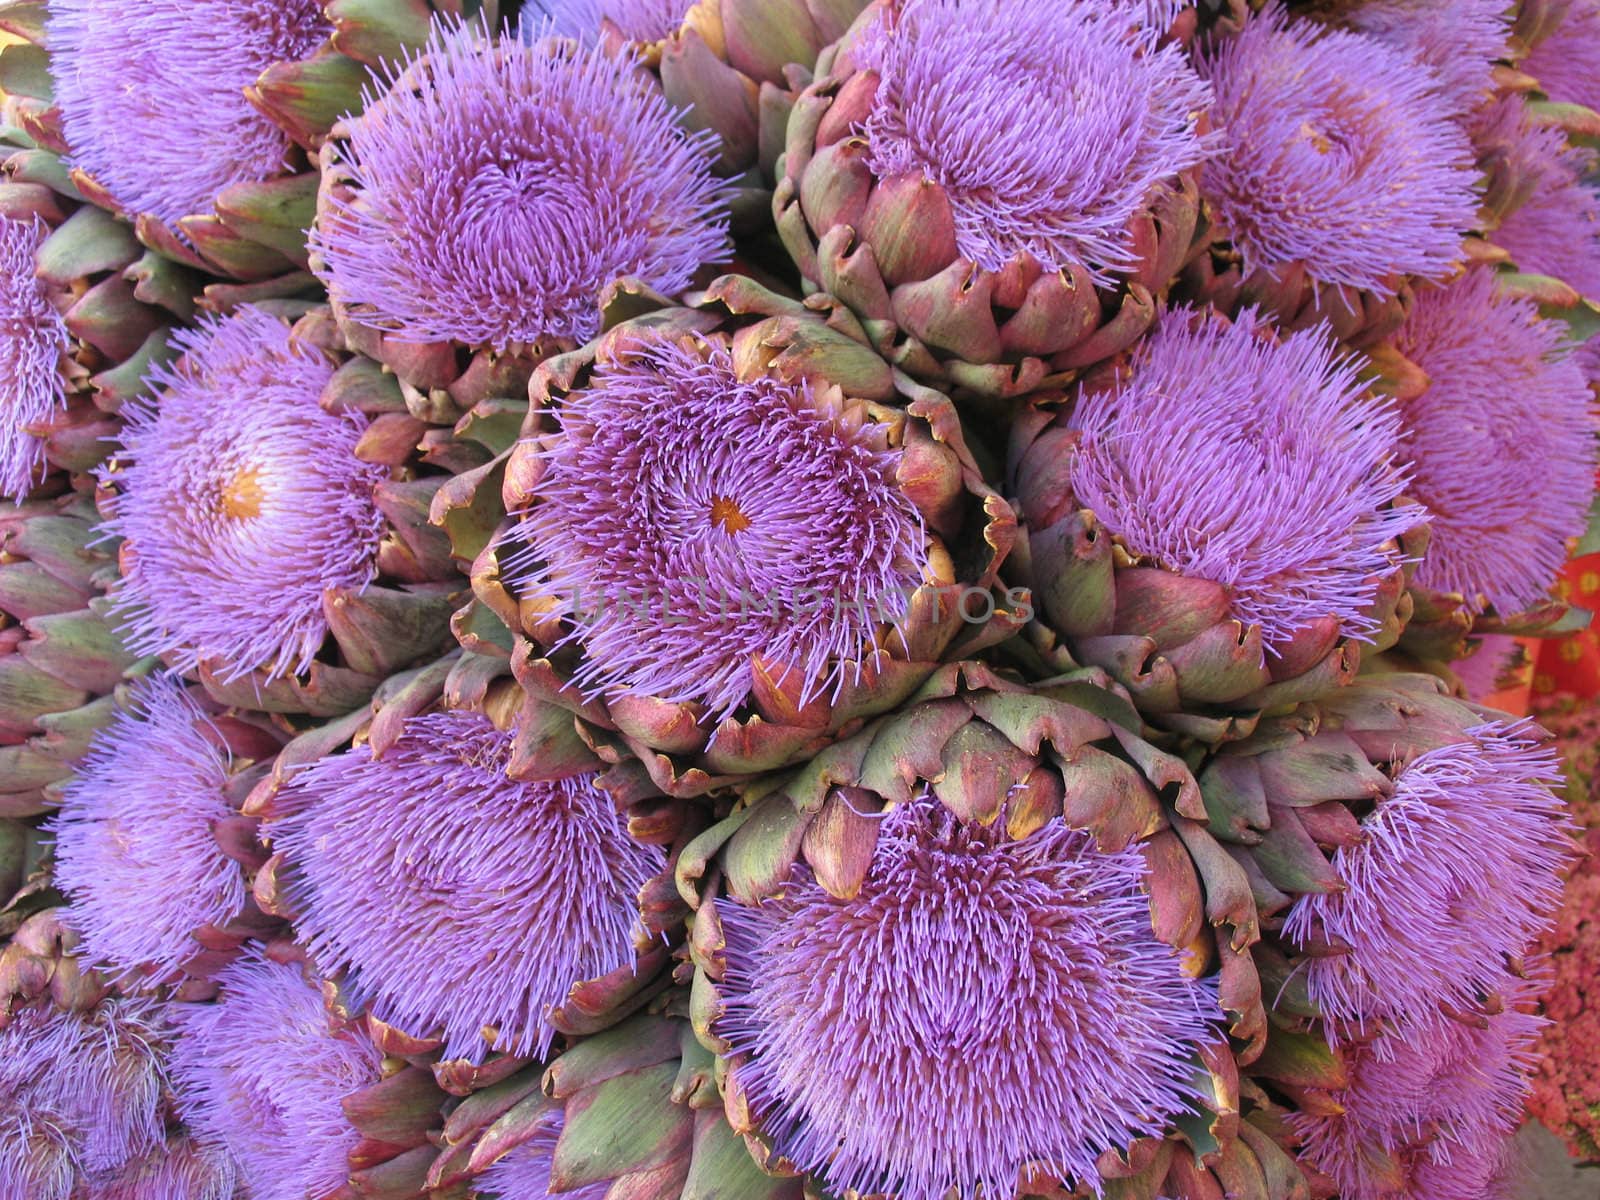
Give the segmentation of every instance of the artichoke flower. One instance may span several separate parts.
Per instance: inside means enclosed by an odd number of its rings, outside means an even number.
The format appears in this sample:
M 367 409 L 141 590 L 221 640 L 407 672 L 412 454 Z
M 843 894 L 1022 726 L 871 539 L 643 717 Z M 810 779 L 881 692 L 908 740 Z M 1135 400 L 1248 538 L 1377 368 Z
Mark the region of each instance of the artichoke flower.
M 1245 1061 L 1267 1033 L 1250 947 L 1258 932 L 1247 879 L 1204 829 L 1197 787 L 1183 763 L 1141 739 L 1132 707 L 1092 674 L 1030 689 L 972 663 L 942 667 L 906 704 L 792 772 L 750 784 L 736 810 L 687 846 L 678 863 L 679 888 L 695 910 L 690 943 L 695 969 L 692 1016 L 703 1044 L 716 1052 L 728 1121 L 770 1170 L 810 1172 L 832 1192 L 940 1197 L 950 1188 L 1027 1194 L 1108 1183 L 1183 1158 L 1190 1165 L 1234 1138 L 1239 1120 L 1236 1061 L 1219 1032 L 1227 1009 Z
M 877 0 L 818 61 L 817 77 L 795 101 L 773 204 L 778 229 L 807 287 L 825 291 L 851 307 L 886 358 L 925 384 L 987 397 L 1019 396 L 1126 349 L 1150 326 L 1156 304 L 1190 252 L 1198 205 L 1193 169 L 1216 148 L 1198 120 L 1211 97 L 1178 46 L 1156 44 L 1163 27 L 1145 24 L 1132 5 L 994 0 L 981 20 L 955 0 Z
M 815 310 L 731 278 L 716 284 L 699 309 L 665 309 L 618 324 L 579 351 L 547 360 L 535 374 L 524 439 L 508 457 L 503 494 L 511 520 L 474 569 L 476 593 L 520 637 L 512 667 L 529 693 L 577 717 L 596 753 L 609 762 L 635 757 L 656 787 L 670 795 L 691 795 L 801 760 L 907 697 L 941 661 L 1005 639 L 1026 619 L 1026 595 L 995 593 L 996 573 L 1015 533 L 1011 510 L 982 479 L 948 397 L 903 380 L 856 337 L 860 326 L 842 309 L 825 321 Z

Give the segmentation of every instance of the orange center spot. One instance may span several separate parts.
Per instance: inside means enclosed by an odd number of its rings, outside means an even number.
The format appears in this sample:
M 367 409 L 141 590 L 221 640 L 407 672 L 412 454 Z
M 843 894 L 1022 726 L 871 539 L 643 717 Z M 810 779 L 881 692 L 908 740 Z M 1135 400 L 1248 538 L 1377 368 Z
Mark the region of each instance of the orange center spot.
M 715 497 L 712 502 L 710 515 L 713 522 L 719 525 L 730 534 L 735 534 L 750 527 L 751 521 L 731 498 Z
M 259 471 L 253 467 L 247 467 L 236 474 L 222 492 L 221 503 L 222 511 L 227 517 L 235 519 L 250 519 L 259 516 L 264 498 Z

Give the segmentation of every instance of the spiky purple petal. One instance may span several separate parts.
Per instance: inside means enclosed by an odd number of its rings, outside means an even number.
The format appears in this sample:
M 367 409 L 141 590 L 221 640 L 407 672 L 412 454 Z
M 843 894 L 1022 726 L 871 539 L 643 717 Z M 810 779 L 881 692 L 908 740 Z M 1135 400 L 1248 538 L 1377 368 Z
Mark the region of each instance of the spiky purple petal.
M 1561 23 L 1551 34 L 1537 44 L 1518 65 L 1520 70 L 1535 77 L 1541 88 L 1552 101 L 1579 104 L 1600 111 L 1600 0 L 1570 0 Z
M 647 340 L 598 368 L 589 386 L 569 396 L 555 413 L 561 432 L 546 446 L 536 499 L 517 530 L 529 548 L 518 564 L 524 582 L 560 599 L 587 654 L 574 679 L 586 691 L 704 702 L 719 717 L 733 712 L 749 694 L 755 655 L 801 673 L 808 691 L 842 679 L 847 663 L 859 661 L 884 614 L 899 615 L 905 598 L 920 583 L 927 552 L 920 515 L 896 483 L 900 453 L 886 447 L 880 427 L 801 384 L 766 376 L 741 381 L 726 349 Z
M 107 1175 L 88 1181 L 85 1200 L 236 1200 L 235 1168 L 230 1157 L 218 1147 L 202 1145 L 185 1136 L 176 1136 Z
M 224 793 L 230 757 L 205 715 L 179 683 L 159 678 L 143 682 L 128 704 L 96 738 L 65 791 L 61 809 L 55 819 L 55 883 L 72 897 L 64 919 L 81 937 L 80 952 L 91 962 L 130 974 L 149 964 L 160 977 L 177 969 L 199 949 L 191 934 L 203 925 L 225 923 L 243 910 L 247 890 L 240 866 L 222 853 L 213 832 L 214 823 L 236 814 Z
M 1421 292 L 1394 344 L 1430 377 L 1425 393 L 1402 404 L 1402 455 L 1413 463 L 1411 492 L 1430 512 L 1431 540 L 1415 581 L 1429 588 L 1462 594 L 1470 606 L 1492 605 L 1502 613 L 1519 612 L 1544 599 L 1566 559 L 1566 539 L 1583 532 L 1593 491 L 1596 454 L 1592 396 L 1582 373 L 1563 345 L 1564 327 L 1541 317 L 1533 301 L 1498 294 L 1492 271 L 1476 270 L 1448 286 Z
M 1521 652 L 1517 639 L 1511 635 L 1491 634 L 1474 639 L 1476 648 L 1468 657 L 1451 663 L 1451 668 L 1461 682 L 1468 698 L 1475 702 L 1482 702 L 1487 696 L 1501 688 L 1503 676 L 1518 663 Z
M 480 1033 L 486 1025 L 499 1031 L 496 1045 L 514 1055 L 543 1055 L 556 1032 L 544 1019 L 548 1008 L 564 1002 L 572 985 L 633 963 L 638 890 L 665 865 L 660 849 L 631 842 L 624 819 L 591 774 L 529 784 L 506 776 L 513 738 L 479 714 L 459 710 L 409 719 L 402 737 L 378 759 L 367 746 L 322 760 L 295 776 L 282 801 L 292 815 L 270 827 L 270 840 L 291 865 L 286 891 L 297 914 L 296 925 L 314 959 L 326 973 L 341 973 L 350 1002 L 421 1036 L 443 1027 L 447 1057 L 481 1058 L 489 1050 Z
M 1034 1162 L 1094 1187 L 1098 1153 L 1159 1132 L 1192 1098 L 1195 1045 L 1206 1039 L 1216 1001 L 1207 988 L 1185 978 L 1177 956 L 1152 933 L 1143 857 L 1136 848 L 1104 855 L 1089 836 L 1056 821 L 1021 841 L 1008 841 L 1003 819 L 989 826 L 963 822 L 926 795 L 886 816 L 872 864 L 858 895 L 840 901 L 799 871 L 784 892 L 753 909 L 718 901 L 727 947 L 725 1008 L 716 1028 L 747 1061 L 737 1069 L 754 1113 L 779 1152 L 821 1178 L 831 1192 L 891 1193 L 903 1200 L 941 1200 L 953 1186 L 961 1196 L 1011 1196 L 1023 1164 Z
M 657 42 L 679 29 L 694 0 L 536 0 L 529 8 L 548 17 L 550 31 L 560 36 L 587 39 L 599 33 L 603 22 L 612 23 L 625 39 L 640 43 Z
M 307 58 L 331 31 L 318 0 L 50 0 L 48 28 L 51 73 L 72 164 L 86 171 L 132 213 L 149 213 L 171 224 L 190 214 L 210 212 L 217 194 L 232 184 L 271 178 L 289 167 L 290 141 L 283 131 L 247 100 L 245 90 L 274 62 Z
M 382 1055 L 369 1041 L 333 1028 L 320 991 L 307 982 L 298 966 L 272 961 L 253 948 L 217 974 L 221 997 L 212 1003 L 174 1005 L 178 1037 L 169 1060 L 179 1114 L 198 1139 L 220 1145 L 231 1154 L 250 1200 L 297 1200 L 333 1193 L 348 1175 L 347 1154 L 361 1140 L 339 1104 L 347 1094 L 377 1082 Z
M 404 81 L 349 124 L 349 140 L 337 149 L 339 168 L 355 190 L 348 199 L 335 192 L 310 237 L 319 272 L 333 297 L 362 322 L 413 343 L 454 341 L 501 350 L 550 338 L 585 340 L 599 330 L 599 299 L 606 285 L 630 275 L 664 293 L 682 291 L 700 265 L 725 258 L 727 223 L 719 185 L 710 172 L 716 138 L 708 131 L 686 135 L 655 85 L 628 58 L 614 59 L 598 48 L 563 50 L 544 40 L 486 42 L 478 26 L 436 30 L 421 59 L 410 62 Z
M 1393 538 L 1419 521 L 1417 508 L 1394 504 L 1406 481 L 1391 459 L 1399 423 L 1393 406 L 1362 389 L 1354 362 L 1341 361 L 1325 328 L 1302 331 L 1280 340 L 1252 309 L 1231 324 L 1176 308 L 1135 352 L 1127 381 L 1080 398 L 1071 418 L 1083 437 L 1070 469 L 1073 492 L 1130 551 L 1190 576 L 1219 582 L 1230 589 L 1235 617 L 1248 625 L 1260 625 L 1268 648 L 1322 617 L 1333 616 L 1353 635 L 1369 634 L 1373 623 L 1366 613 L 1381 577 L 1399 562 Z
M 1506 217 L 1491 236 L 1494 243 L 1509 252 L 1519 270 L 1552 276 L 1565 281 L 1590 301 L 1600 302 L 1600 189 L 1583 182 L 1574 163 L 1567 163 L 1544 179 L 1524 203 Z
M 1302 263 L 1311 279 L 1392 294 L 1401 275 L 1441 278 L 1459 258 L 1462 236 L 1475 222 L 1473 151 L 1430 71 L 1419 70 L 1407 53 L 1355 32 L 1291 20 L 1276 3 L 1249 21 L 1239 35 L 1219 43 L 1200 65 L 1217 92 L 1212 117 L 1223 130 L 1227 149 L 1207 168 L 1202 186 L 1247 266 L 1273 272 Z
M 560 1112 L 556 1110 L 534 1135 L 491 1165 L 479 1179 L 477 1185 L 480 1191 L 495 1200 L 548 1200 L 558 1194 L 550 1190 L 552 1158 L 563 1124 Z M 611 1181 L 600 1181 L 558 1193 L 561 1200 L 604 1200 Z
M 1086 265 L 1099 278 L 1129 266 L 1135 257 L 1129 222 L 1173 176 L 1206 158 L 1212 143 L 1196 132 L 1196 120 L 1211 98 L 1179 47 L 1154 45 L 1160 30 L 1129 19 L 1128 6 L 1057 0 L 904 0 L 863 33 L 852 53 L 864 67 L 881 78 L 863 130 L 870 147 L 868 163 L 879 179 L 908 173 L 940 183 L 950 198 L 959 253 L 985 269 L 997 270 L 1018 253 L 1030 253 L 1049 269 Z
M 1344 892 L 1305 895 L 1296 902 L 1285 922 L 1285 937 L 1302 942 L 1316 935 L 1349 947 L 1348 952 L 1308 960 L 1305 979 L 1312 996 L 1330 1017 L 1351 1022 L 1376 1017 L 1429 1020 L 1442 1003 L 1469 1007 L 1481 992 L 1492 991 L 1502 976 L 1506 957 L 1524 954 L 1533 938 L 1552 921 L 1561 899 L 1561 872 L 1573 857 L 1570 819 L 1558 794 L 1560 773 L 1554 751 L 1542 746 L 1527 724 L 1493 723 L 1466 730 L 1462 741 L 1421 754 L 1395 774 L 1394 788 L 1362 822 L 1363 841 L 1335 852 L 1332 868 L 1348 887 Z
M 1490 90 L 1493 62 L 1506 56 L 1510 28 L 1508 6 L 1501 0 L 1365 0 L 1348 15 L 1349 24 L 1362 33 L 1409 54 L 1422 65 L 1438 73 L 1440 88 L 1454 113 L 1464 116 L 1478 107 Z
M 71 344 L 64 322 L 35 273 L 35 255 L 47 231 L 42 222 L 30 222 L 0 216 L 0 496 L 22 500 L 41 479 L 45 470 L 45 450 L 43 442 L 27 430 L 64 408 L 66 388 L 61 363 Z
M 221 673 L 233 678 L 259 667 L 273 677 L 307 670 L 327 636 L 322 593 L 329 587 L 359 587 L 371 580 L 383 523 L 372 495 L 385 470 L 356 460 L 353 451 L 366 423 L 360 417 L 323 411 L 318 400 L 335 367 L 321 352 L 292 340 L 287 325 L 264 310 L 246 306 L 173 338 L 185 357 L 150 373 L 161 394 L 124 410 L 126 459 L 113 464 L 106 479 L 122 487 L 107 527 L 130 543 L 132 565 L 111 592 L 137 652 L 166 655 L 178 669 L 189 670 L 205 659 L 221 659 Z

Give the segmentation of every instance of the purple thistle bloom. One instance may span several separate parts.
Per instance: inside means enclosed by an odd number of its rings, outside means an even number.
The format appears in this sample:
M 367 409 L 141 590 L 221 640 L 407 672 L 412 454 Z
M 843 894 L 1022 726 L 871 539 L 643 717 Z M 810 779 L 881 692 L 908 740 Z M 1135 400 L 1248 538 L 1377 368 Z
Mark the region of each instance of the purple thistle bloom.
M 962 1195 L 1011 1196 L 1023 1165 L 1036 1162 L 1081 1184 L 1097 1185 L 1096 1157 L 1142 1136 L 1159 1136 L 1167 1119 L 1192 1102 L 1196 1044 L 1208 1039 L 1216 1001 L 1208 988 L 1185 978 L 1178 957 L 1152 933 L 1143 857 L 1137 848 L 1103 855 L 1088 836 L 1056 820 L 1022 841 L 1007 841 L 1003 819 L 989 826 L 962 821 L 926 795 L 887 814 L 864 885 L 852 900 L 835 899 L 799 870 L 786 891 L 755 909 L 717 902 L 727 940 L 726 1009 L 716 1029 L 749 1061 L 737 1068 L 757 1118 L 779 1152 L 822 1179 L 830 1192 L 891 1193 L 901 1200 L 940 1200 L 953 1187 Z
M 0 496 L 22 500 L 42 478 L 46 468 L 44 443 L 28 432 L 28 427 L 46 420 L 65 407 L 66 385 L 61 362 L 70 349 L 70 337 L 61 316 L 50 302 L 45 287 L 35 274 L 35 255 L 47 231 L 43 223 L 0 217 L 0 354 L 0 468 Z
M 214 823 L 236 814 L 224 792 L 231 761 L 219 735 L 183 687 L 170 679 L 154 678 L 141 684 L 128 707 L 98 734 L 65 791 L 62 807 L 54 820 L 56 884 L 72 898 L 64 919 L 82 937 L 80 951 L 88 961 L 128 974 L 151 965 L 158 978 L 174 972 L 199 949 L 191 934 L 206 924 L 221 925 L 241 913 L 247 888 L 239 865 L 223 854 L 213 834 Z
M 941 184 L 949 196 L 960 254 L 984 269 L 998 270 L 1017 253 L 1030 253 L 1048 269 L 1088 266 L 1100 281 L 1136 258 L 1129 223 L 1174 176 L 1206 158 L 1214 145 L 1195 128 L 1211 97 L 1179 46 L 1155 47 L 1160 30 L 1129 18 L 1133 6 L 1052 0 L 903 0 L 866 31 L 852 53 L 881 79 L 863 131 L 870 144 L 869 166 L 880 179 L 909 173 Z
M 1401 275 L 1444 276 L 1459 257 L 1463 232 L 1475 225 L 1474 153 L 1431 71 L 1419 70 L 1409 54 L 1361 34 L 1290 20 L 1276 4 L 1250 20 L 1240 34 L 1217 45 L 1201 64 L 1218 97 L 1211 112 L 1229 145 L 1206 171 L 1202 184 L 1247 267 L 1273 271 L 1301 262 L 1313 281 L 1348 285 L 1391 296 Z
M 1581 104 L 1591 109 L 1600 110 L 1600 0 L 1570 0 L 1561 24 L 1518 64 L 1519 69 L 1537 78 L 1541 88 L 1552 101 Z
M 178 1136 L 171 1139 L 105 1177 L 89 1181 L 85 1200 L 234 1200 L 236 1193 L 235 1167 L 229 1156 L 218 1147 L 202 1145 L 187 1137 Z
M 630 60 L 609 58 L 602 49 L 563 50 L 542 39 L 488 43 L 479 26 L 437 30 L 421 58 L 408 63 L 402 82 L 351 123 L 333 172 L 352 187 L 349 196 L 336 187 L 310 238 L 328 292 L 360 321 L 412 343 L 455 341 L 500 351 L 550 338 L 586 340 L 599 330 L 599 295 L 612 280 L 633 275 L 664 294 L 682 291 L 700 266 L 727 257 L 727 219 L 720 185 L 711 173 L 717 138 L 709 131 L 686 135 L 654 83 Z
M 1552 276 L 1565 281 L 1588 299 L 1600 301 L 1600 190 L 1581 181 L 1576 162 L 1568 161 L 1544 178 L 1528 200 L 1506 217 L 1491 237 L 1494 242 L 1508 252 L 1520 270 Z M 1586 155 L 1578 154 L 1571 156 L 1581 161 Z
M 553 1109 L 549 1118 L 534 1135 L 491 1165 L 478 1180 L 476 1186 L 480 1193 L 495 1200 L 548 1200 L 557 1194 L 550 1191 L 552 1159 L 563 1124 L 562 1112 Z M 611 1181 L 600 1181 L 559 1193 L 560 1200 L 605 1200 Z
M 1480 106 L 1489 92 L 1494 61 L 1505 56 L 1510 32 L 1507 6 L 1503 0 L 1365 0 L 1348 15 L 1349 25 L 1382 43 L 1410 54 L 1414 59 L 1438 73 L 1440 87 L 1454 114 L 1464 116 Z
M 108 999 L 86 1014 L 49 1007 L 22 1009 L 0 1034 L 0 1159 L 0 1196 L 30 1200 L 68 1200 L 81 1174 L 110 1171 L 159 1143 L 165 1135 L 160 1109 L 163 1080 L 160 1054 L 165 1042 L 161 1004 L 153 999 Z
M 287 325 L 265 311 L 247 306 L 174 337 L 185 358 L 150 372 L 162 395 L 125 409 L 124 444 L 132 465 L 119 461 L 107 470 L 107 481 L 122 487 L 107 527 L 128 540 L 132 563 L 111 594 L 130 629 L 128 641 L 139 653 L 162 654 L 179 670 L 193 670 L 202 660 L 221 659 L 227 679 L 264 667 L 272 678 L 308 669 L 328 634 L 321 598 L 329 587 L 358 587 L 371 580 L 383 524 L 371 492 L 386 472 L 353 457 L 365 420 L 323 410 L 317 401 L 335 367 L 321 352 L 292 340 Z
M 291 814 L 271 827 L 269 837 L 291 866 L 286 887 L 303 941 L 324 973 L 340 974 L 352 1005 L 371 1005 L 379 1018 L 423 1036 L 443 1027 L 447 1056 L 481 1059 L 488 1049 L 480 1032 L 488 1025 L 498 1031 L 497 1047 L 518 1055 L 544 1055 L 556 1032 L 545 1020 L 546 1009 L 564 1002 L 573 984 L 634 963 L 638 892 L 665 864 L 660 848 L 633 843 L 613 802 L 589 775 L 525 784 L 505 775 L 513 739 L 480 714 L 460 710 L 412 718 L 400 739 L 379 759 L 366 746 L 318 762 L 295 776 L 283 799 Z
M 1420 755 L 1396 773 L 1393 789 L 1362 822 L 1363 841 L 1335 852 L 1332 868 L 1347 885 L 1345 892 L 1301 896 L 1283 926 L 1286 938 L 1302 943 L 1316 934 L 1349 948 L 1347 953 L 1309 959 L 1305 977 L 1312 996 L 1330 1017 L 1348 1022 L 1378 1017 L 1428 1019 L 1442 1003 L 1466 1007 L 1501 981 L 1506 956 L 1520 955 L 1555 916 L 1562 892 L 1561 872 L 1574 856 L 1570 817 L 1555 790 L 1561 778 L 1554 751 L 1541 745 L 1528 723 L 1488 723 L 1464 731 L 1464 740 Z
M 1592 336 L 1573 351 L 1573 360 L 1583 373 L 1592 387 L 1600 384 L 1600 336 Z
M 586 657 L 573 678 L 588 693 L 652 695 L 672 702 L 703 701 L 720 720 L 747 698 L 756 656 L 801 673 L 807 695 L 843 679 L 848 663 L 861 660 L 885 612 L 898 614 L 921 579 L 927 548 L 919 512 L 896 484 L 900 453 L 887 447 L 880 427 L 802 384 L 770 377 L 739 380 L 728 352 L 712 343 L 639 342 L 597 368 L 589 386 L 568 396 L 555 414 L 561 432 L 546 443 L 536 500 L 517 529 L 528 548 L 512 566 L 522 583 L 562 600 Z
M 250 1200 L 297 1200 L 330 1194 L 346 1181 L 348 1152 L 362 1140 L 345 1116 L 340 1101 L 352 1092 L 378 1082 L 382 1053 L 362 1036 L 333 1028 L 320 991 L 307 982 L 298 966 L 278 963 L 251 949 L 216 975 L 222 994 L 214 1003 L 174 1005 L 178 1037 L 169 1060 L 179 1114 L 198 1139 L 224 1147 L 232 1156 Z
M 1341 361 L 1326 328 L 1305 330 L 1278 341 L 1267 321 L 1248 309 L 1233 323 L 1176 308 L 1134 353 L 1130 378 L 1109 390 L 1081 396 L 1071 420 L 1083 436 L 1071 468 L 1072 491 L 1130 551 L 1190 576 L 1215 581 L 1231 589 L 1236 619 L 1260 627 L 1269 650 L 1315 620 L 1334 615 L 1354 637 L 1370 633 L 1373 621 L 1364 611 L 1374 599 L 1379 578 L 1399 563 L 1395 537 L 1421 520 L 1420 509 L 1394 503 L 1406 484 L 1391 455 L 1400 425 L 1393 406 L 1363 390 L 1354 361 Z
M 679 29 L 694 0 L 536 0 L 531 7 L 550 18 L 549 31 L 557 35 L 582 39 L 590 38 L 599 32 L 604 21 L 608 21 L 618 29 L 624 38 L 639 43 L 651 43 L 665 38 Z
M 1490 694 L 1500 689 L 1502 676 L 1519 661 L 1520 650 L 1517 639 L 1511 635 L 1493 634 L 1476 637 L 1477 649 L 1469 656 L 1451 663 L 1451 669 L 1461 682 L 1469 699 L 1480 703 Z
M 1566 539 L 1583 531 L 1594 486 L 1595 448 L 1591 393 L 1581 369 L 1563 347 L 1564 326 L 1541 318 L 1533 301 L 1498 295 L 1493 272 L 1477 269 L 1449 286 L 1421 292 L 1394 345 L 1430 377 L 1425 393 L 1401 405 L 1404 434 L 1399 449 L 1413 463 L 1410 493 L 1430 510 L 1431 541 L 1414 579 L 1424 587 L 1463 595 L 1474 610 L 1486 602 L 1502 613 L 1519 612 L 1543 600 L 1566 560 Z
M 216 194 L 233 184 L 270 178 L 289 167 L 290 139 L 246 99 L 245 92 L 272 63 L 305 58 L 332 32 L 318 0 L 50 0 L 48 28 L 51 73 L 72 164 L 86 171 L 132 213 L 149 213 L 168 223 L 211 210 Z

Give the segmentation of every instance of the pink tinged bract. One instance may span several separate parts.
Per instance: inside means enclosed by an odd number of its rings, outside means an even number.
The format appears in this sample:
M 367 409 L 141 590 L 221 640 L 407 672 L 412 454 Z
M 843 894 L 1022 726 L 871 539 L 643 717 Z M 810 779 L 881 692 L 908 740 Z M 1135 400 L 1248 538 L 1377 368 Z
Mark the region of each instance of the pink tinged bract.
M 1194 1097 L 1195 1052 L 1218 1015 L 1212 989 L 1185 978 L 1178 957 L 1152 932 L 1143 858 L 1137 849 L 1101 854 L 1090 836 L 1056 821 L 1021 841 L 1008 841 L 1003 818 L 989 826 L 963 822 L 926 795 L 888 813 L 866 881 L 852 900 L 833 898 L 800 869 L 785 891 L 755 908 L 717 902 L 727 941 L 726 1008 L 715 1030 L 734 1046 L 741 1085 L 776 1151 L 820 1178 L 831 1192 L 891 1193 L 903 1200 L 941 1200 L 953 1186 L 961 1196 L 1012 1196 L 1022 1166 L 1030 1162 L 1094 1187 L 1098 1154 L 1160 1132 Z
M 1366 637 L 1374 626 L 1365 611 L 1374 599 L 1380 578 L 1400 563 L 1394 538 L 1421 520 L 1419 508 L 1395 503 L 1407 481 L 1392 459 L 1399 423 L 1393 405 L 1368 393 L 1358 381 L 1356 362 L 1340 359 L 1328 331 L 1319 327 L 1279 339 L 1265 320 L 1249 309 L 1230 325 L 1207 315 L 1176 308 L 1165 315 L 1158 330 L 1135 350 L 1127 381 L 1080 398 L 1071 418 L 1083 436 L 1070 470 L 1073 493 L 1131 551 L 1184 574 L 1220 583 L 1230 590 L 1235 618 L 1260 627 L 1268 650 L 1319 618 L 1333 616 L 1352 636 Z
M 599 1181 L 556 1194 L 550 1191 L 552 1159 L 563 1122 L 560 1112 L 553 1111 L 548 1121 L 530 1138 L 491 1165 L 478 1180 L 480 1192 L 499 1200 L 548 1200 L 559 1195 L 560 1200 L 605 1200 L 611 1181 Z
M 28 429 L 45 421 L 65 407 L 66 388 L 62 365 L 72 343 L 62 317 L 50 302 L 45 287 L 35 275 L 35 255 L 47 231 L 43 223 L 0 217 L 0 496 L 23 499 L 43 477 L 46 468 L 44 443 Z
M 286 134 L 246 99 L 245 92 L 271 64 L 308 57 L 331 31 L 318 0 L 51 0 L 47 27 L 52 79 L 73 166 L 84 169 L 132 214 L 148 213 L 168 223 L 212 209 L 216 195 L 230 185 L 275 177 L 290 165 L 290 142 Z
M 378 759 L 366 746 L 320 761 L 296 775 L 282 800 L 291 815 L 269 827 L 270 841 L 290 865 L 286 889 L 301 937 L 324 973 L 340 975 L 350 1003 L 422 1037 L 443 1028 L 446 1056 L 481 1059 L 490 1049 L 480 1033 L 487 1026 L 498 1031 L 497 1047 L 518 1055 L 544 1055 L 555 1035 L 544 1014 L 565 1001 L 572 986 L 633 963 L 638 892 L 666 864 L 660 848 L 633 843 L 612 800 L 587 774 L 550 782 L 521 783 L 506 776 L 513 738 L 479 714 L 459 710 L 409 719 L 402 737 Z
M 111 593 L 130 645 L 141 653 L 164 655 L 173 667 L 187 671 L 210 659 L 226 679 L 260 668 L 272 679 L 307 670 L 328 636 L 322 596 L 329 587 L 359 587 L 371 581 L 384 524 L 372 494 L 387 472 L 353 457 L 366 420 L 321 409 L 318 400 L 335 367 L 323 353 L 291 340 L 288 325 L 261 309 L 247 306 L 174 336 L 185 357 L 151 372 L 159 395 L 125 408 L 124 456 L 106 470 L 106 481 L 121 487 L 107 528 L 124 538 L 127 569 Z
M 310 236 L 315 266 L 333 298 L 362 323 L 391 333 L 404 342 L 458 342 L 502 351 L 551 339 L 586 340 L 599 331 L 601 294 L 608 284 L 627 275 L 669 295 L 685 288 L 699 267 L 727 257 L 727 221 L 722 186 L 711 174 L 717 138 L 708 131 L 686 134 L 653 81 L 630 59 L 532 37 L 528 45 L 509 38 L 489 45 L 479 25 L 437 29 L 420 58 L 407 62 L 404 85 L 370 99 L 366 115 L 348 121 L 348 142 L 336 143 L 336 174 L 349 183 L 350 195 L 334 190 Z

